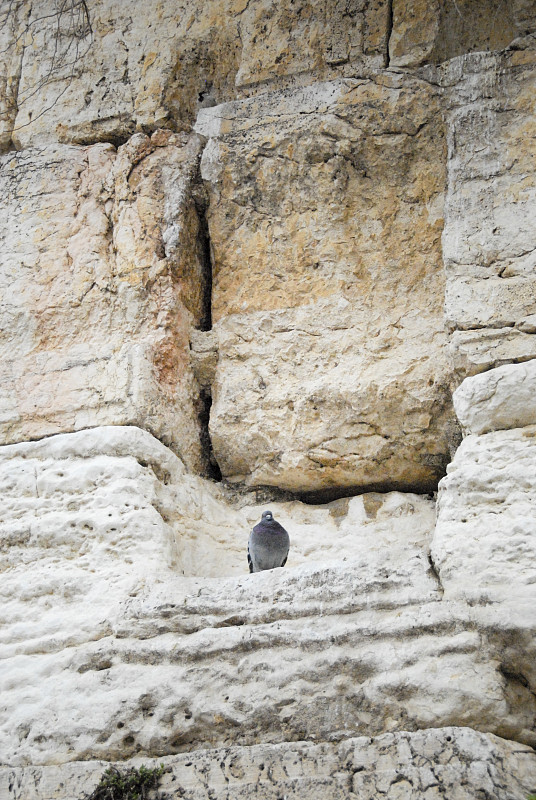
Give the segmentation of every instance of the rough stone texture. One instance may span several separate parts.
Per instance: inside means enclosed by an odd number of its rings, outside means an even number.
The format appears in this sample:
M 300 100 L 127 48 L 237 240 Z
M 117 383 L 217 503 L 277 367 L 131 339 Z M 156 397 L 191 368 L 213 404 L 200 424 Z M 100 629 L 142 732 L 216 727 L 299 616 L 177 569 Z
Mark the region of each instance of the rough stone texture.
M 341 2 L 337 0 L 278 0 L 248 2 L 239 20 L 243 46 L 240 65 L 236 78 L 237 88 L 244 90 L 257 87 L 256 91 L 266 91 L 266 83 L 271 89 L 311 82 L 311 72 L 317 81 L 336 75 L 362 74 L 384 66 L 387 57 L 389 18 L 389 3 L 383 0 Z
M 478 329 L 470 331 L 454 331 L 451 336 L 450 343 L 452 362 L 456 373 L 462 376 L 473 375 L 493 368 L 512 363 L 521 362 L 536 358 L 536 336 L 531 332 L 526 332 L 516 328 L 508 327 L 506 328 L 495 328 Z M 521 326 L 526 327 L 528 324 L 526 320 Z
M 534 376 L 536 362 L 532 361 L 525 364 L 504 366 L 465 380 L 455 394 L 455 405 L 464 429 L 470 433 L 463 441 L 440 484 L 437 521 L 432 544 L 432 555 L 447 598 L 463 599 L 473 603 L 502 603 L 501 614 L 510 606 L 530 625 L 536 598 L 536 542 L 532 523 L 536 515 L 535 498 L 534 462 L 536 458 L 536 426 L 534 422 Z M 525 671 L 534 672 L 534 656 L 527 667 L 514 670 L 523 684 Z M 535 645 L 529 638 L 523 652 L 518 654 L 521 663 Z
M 508 620 L 516 619 L 517 634 L 510 640 L 506 636 L 502 643 L 500 669 L 506 681 L 505 691 L 510 698 L 535 707 L 533 686 L 536 678 L 536 640 L 534 626 L 534 611 L 536 600 L 536 544 L 534 533 L 536 486 L 534 478 L 536 453 L 536 425 L 528 425 L 522 428 L 495 431 L 482 435 L 471 434 L 462 442 L 439 488 L 437 522 L 432 541 L 432 557 L 444 590 L 444 600 L 467 601 L 472 607 L 487 608 L 496 616 L 498 629 L 508 627 Z M 525 365 L 497 369 L 486 375 L 466 379 L 459 391 L 457 404 L 465 414 L 466 424 L 488 429 L 498 426 L 509 427 L 506 408 L 495 402 L 500 397 L 511 399 L 512 423 L 520 421 L 517 402 L 513 397 L 512 376 L 519 378 L 519 395 L 525 390 Z M 475 400 L 475 414 L 466 413 L 470 399 Z M 533 744 L 533 735 L 527 730 L 520 738 Z M 486 407 L 489 413 L 489 424 L 484 423 Z
M 536 544 L 532 522 L 536 514 L 536 488 L 534 472 L 536 426 L 532 425 L 524 428 L 489 433 L 482 436 L 470 435 L 463 441 L 448 469 L 448 475 L 441 481 L 438 505 L 438 520 L 433 542 L 434 561 L 440 573 L 443 586 L 449 596 L 478 597 L 482 595 L 507 599 L 514 596 L 533 605 L 536 601 Z
M 105 427 L 0 448 L 0 797 L 10 800 L 68 800 L 92 788 L 107 761 L 165 759 L 167 796 L 192 798 L 454 799 L 524 800 L 535 788 L 536 710 L 535 387 L 536 337 L 534 213 L 535 20 L 534 0 L 417 0 L 148 1 L 91 0 L 92 39 L 82 17 L 53 14 L 56 0 L 24 1 L 0 7 L 0 150 L 7 150 L 0 167 L 0 442 L 17 441 L 106 423 Z M 247 574 L 246 538 L 268 504 L 291 533 L 291 554 L 286 569 Z M 468 374 L 454 400 L 466 436 L 440 486 L 436 529 L 432 496 L 379 489 L 433 490 L 457 441 L 449 391 Z M 216 466 L 207 431 L 209 413 L 215 454 L 229 483 L 217 485 L 194 474 Z M 288 492 L 316 492 L 317 506 L 297 502 Z
M 400 67 L 414 67 L 432 63 L 439 63 L 460 55 L 475 51 L 498 50 L 506 47 L 516 38 L 536 29 L 536 5 L 533 0 L 510 0 L 506 2 L 499 0 L 393 0 L 393 27 L 389 42 L 390 65 Z
M 137 424 L 146 427 L 175 449 L 190 467 L 201 471 L 204 462 L 199 437 L 197 388 L 189 362 L 189 336 L 192 326 L 201 324 L 204 314 L 204 271 L 199 221 L 191 194 L 200 147 L 197 137 L 160 132 L 149 138 L 139 133 L 117 151 L 111 144 L 82 147 L 59 145 L 6 154 L 0 161 L 0 238 L 2 242 L 0 321 L 0 437 L 4 443 L 102 424 Z
M 534 663 L 534 617 L 523 608 L 502 613 L 445 601 L 428 558 L 428 536 L 433 523 L 433 502 L 411 494 L 366 495 L 317 508 L 296 503 L 273 504 L 274 511 L 291 533 L 291 554 L 286 568 L 248 575 L 245 554 L 248 534 L 262 507 L 228 508 L 215 485 L 186 473 L 179 459 L 147 433 L 134 428 L 111 427 L 57 436 L 40 442 L 6 446 L 0 452 L 2 507 L 1 657 L 0 762 L 14 766 L 55 764 L 80 759 L 123 759 L 137 754 L 154 757 L 203 747 L 302 740 L 337 741 L 351 736 L 452 725 L 469 726 L 534 744 L 536 703 L 531 692 L 536 676 L 523 666 L 525 685 L 513 682 L 521 640 L 525 659 Z
M 464 430 L 468 433 L 480 434 L 495 430 L 518 428 L 536 424 L 536 359 L 523 364 L 504 366 L 473 377 L 467 378 L 456 391 L 454 395 L 455 410 Z
M 35 21 L 26 36 L 20 81 L 16 95 L 19 107 L 13 137 L 18 147 L 45 141 L 91 142 L 124 139 L 139 129 L 149 133 L 159 127 L 176 126 L 188 127 L 195 117 L 200 93 L 210 93 L 216 102 L 234 98 L 239 93 L 266 91 L 266 83 L 279 86 L 297 84 L 382 67 L 386 61 L 389 20 L 389 0 L 354 0 L 348 3 L 337 0 L 283 0 L 211 0 L 205 3 L 187 0 L 178 5 L 170 0 L 147 0 L 142 14 L 134 0 L 94 0 L 89 7 L 93 38 L 69 36 L 70 14 L 60 15 L 60 47 L 56 48 L 57 17 L 54 0 L 42 0 L 33 12 Z M 72 58 L 76 45 L 83 57 L 78 60 Z M 13 58 L 21 56 L 12 45 Z
M 306 743 L 291 743 L 201 751 L 159 759 L 154 765 L 165 764 L 166 770 L 159 783 L 162 797 L 190 800 L 239 800 L 256 797 L 266 800 L 277 800 L 283 796 L 289 800 L 374 800 L 380 798 L 415 800 L 447 797 L 451 800 L 472 800 L 476 797 L 492 797 L 496 800 L 524 800 L 536 784 L 536 756 L 532 749 L 464 728 L 442 728 L 410 733 L 387 734 L 376 738 L 364 737 L 345 741 L 338 745 Z M 4 800 L 54 800 L 59 788 L 71 797 L 81 797 L 93 790 L 106 766 L 104 762 L 76 762 L 59 767 L 0 768 L 0 791 Z M 122 766 L 154 763 L 134 761 Z
M 25 26 L 30 8 L 24 3 L 3 3 L 0 7 L 0 153 L 9 148 L 11 141 L 11 136 L 17 113 L 17 101 L 24 46 L 24 41 L 19 35 L 19 31 Z
M 333 487 L 433 488 L 448 459 L 451 412 L 448 365 L 443 317 L 443 281 L 440 246 L 444 184 L 444 133 L 435 91 L 420 81 L 395 76 L 331 82 L 291 93 L 277 93 L 201 111 L 196 130 L 210 138 L 203 155 L 201 168 L 211 196 L 208 217 L 213 257 L 212 311 L 219 348 L 210 424 L 213 448 L 223 474 L 231 480 L 301 491 L 328 490 Z
M 533 221 L 536 210 L 536 175 L 532 142 L 536 109 L 536 50 L 533 37 L 528 37 L 514 49 L 498 54 L 476 54 L 455 59 L 440 70 L 440 78 L 447 88 L 449 144 L 449 189 L 446 206 L 443 248 L 446 270 L 446 315 L 449 326 L 459 332 L 453 342 L 456 360 L 463 376 L 511 361 L 536 357 L 534 339 L 536 243 Z

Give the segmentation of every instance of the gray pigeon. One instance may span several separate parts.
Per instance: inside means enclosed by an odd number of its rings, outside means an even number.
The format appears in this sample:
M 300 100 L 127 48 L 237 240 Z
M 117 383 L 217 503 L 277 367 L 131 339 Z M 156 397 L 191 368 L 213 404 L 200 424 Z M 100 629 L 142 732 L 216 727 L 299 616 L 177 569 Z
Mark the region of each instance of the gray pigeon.
M 262 571 L 284 566 L 287 560 L 290 543 L 289 535 L 282 525 L 274 519 L 271 511 L 263 511 L 261 522 L 254 526 L 251 532 L 248 543 L 248 561 L 250 573 Z

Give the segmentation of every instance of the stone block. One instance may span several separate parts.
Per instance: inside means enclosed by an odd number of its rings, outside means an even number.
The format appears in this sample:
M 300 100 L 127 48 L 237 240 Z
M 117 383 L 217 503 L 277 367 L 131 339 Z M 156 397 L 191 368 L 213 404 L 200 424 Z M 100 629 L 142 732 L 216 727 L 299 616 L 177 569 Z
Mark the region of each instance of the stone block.
M 307 492 L 373 487 L 424 491 L 432 489 L 448 461 L 448 443 L 453 422 L 450 401 L 451 368 L 446 352 L 447 339 L 443 319 L 444 284 L 441 257 L 442 206 L 446 180 L 444 138 L 438 95 L 426 83 L 397 76 L 382 76 L 374 80 L 348 80 L 331 82 L 202 110 L 196 129 L 210 139 L 202 156 L 202 171 L 210 196 L 208 217 L 213 258 L 212 310 L 219 351 L 210 424 L 214 453 L 224 476 L 230 480 Z
M 433 539 L 432 552 L 446 596 L 484 602 L 513 601 L 527 622 L 531 622 L 536 594 L 536 544 L 533 529 L 536 493 L 534 463 L 536 456 L 536 426 L 530 425 L 523 428 L 495 431 L 482 435 L 471 434 L 464 439 L 447 471 L 447 476 L 441 481 L 438 499 L 438 519 Z M 493 394 L 494 382 L 488 384 L 491 397 L 487 401 L 491 409 L 489 418 L 493 418 L 494 398 Z M 470 422 L 476 428 L 482 413 L 477 404 L 477 412 Z M 480 395 L 476 386 L 473 395 Z M 470 384 L 465 392 L 472 392 Z M 504 375 L 506 388 L 509 382 Z M 480 376 L 467 380 L 476 381 Z
M 454 407 L 463 428 L 467 433 L 478 434 L 523 427 L 536 424 L 536 359 L 525 363 L 508 365 L 465 379 L 454 395 Z
M 110 143 L 86 147 L 59 145 L 8 153 L 1 158 L 0 234 L 3 244 L 0 314 L 0 437 L 3 444 L 103 424 L 132 424 L 144 426 L 174 448 L 191 468 L 202 472 L 205 462 L 200 442 L 198 389 L 190 366 L 189 345 L 190 330 L 201 325 L 204 317 L 204 256 L 200 238 L 200 224 L 192 194 L 200 145 L 197 137 L 161 133 L 152 138 L 139 133 L 117 151 Z
M 447 323 L 452 331 L 468 331 L 467 336 L 453 336 L 454 359 L 468 373 L 533 356 L 530 335 L 533 331 L 536 249 L 533 220 L 536 209 L 536 176 L 532 147 L 535 109 L 536 51 L 532 38 L 528 37 L 513 48 L 501 53 L 478 53 L 454 59 L 439 70 L 440 80 L 446 88 L 447 118 L 449 145 L 449 189 L 446 202 L 443 247 L 447 279 L 445 304 Z

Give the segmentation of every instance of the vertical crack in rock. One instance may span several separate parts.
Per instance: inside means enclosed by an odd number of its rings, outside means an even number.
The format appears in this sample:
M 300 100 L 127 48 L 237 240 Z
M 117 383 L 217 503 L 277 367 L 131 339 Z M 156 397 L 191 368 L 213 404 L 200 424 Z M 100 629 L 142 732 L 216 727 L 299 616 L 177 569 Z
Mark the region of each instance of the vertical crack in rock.
M 199 222 L 198 241 L 198 250 L 203 272 L 203 315 L 198 326 L 199 331 L 210 331 L 212 327 L 212 263 L 209 228 L 207 219 L 208 197 L 200 175 L 200 167 L 201 153 L 199 157 L 198 171 L 193 189 L 193 197 Z
M 199 223 L 198 238 L 198 251 L 203 272 L 202 281 L 202 302 L 203 312 L 196 331 L 191 332 L 191 355 L 195 375 L 200 387 L 198 419 L 199 419 L 201 445 L 206 461 L 208 477 L 218 481 L 222 481 L 222 474 L 214 453 L 209 430 L 210 414 L 212 403 L 212 387 L 217 359 L 217 348 L 215 338 L 209 334 L 212 329 L 212 264 L 210 235 L 207 217 L 208 199 L 200 174 L 200 152 L 196 180 L 192 188 L 194 201 Z
M 387 24 L 386 39 L 384 59 L 384 68 L 388 68 L 390 64 L 390 54 L 389 50 L 390 46 L 390 42 L 393 29 L 393 0 L 388 0 L 387 7 Z
M 200 408 L 199 412 L 200 434 L 201 446 L 206 458 L 207 470 L 208 477 L 216 481 L 221 482 L 222 478 L 222 474 L 218 463 L 215 457 L 209 430 L 210 415 L 210 411 L 212 403 L 212 396 L 209 388 L 205 387 L 200 390 Z

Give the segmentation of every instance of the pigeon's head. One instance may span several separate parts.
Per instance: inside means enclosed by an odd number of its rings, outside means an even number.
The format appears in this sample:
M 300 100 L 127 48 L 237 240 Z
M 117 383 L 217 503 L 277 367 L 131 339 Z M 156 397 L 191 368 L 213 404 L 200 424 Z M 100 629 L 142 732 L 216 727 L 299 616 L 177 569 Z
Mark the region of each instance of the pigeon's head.
M 273 519 L 273 515 L 271 511 L 267 510 L 262 513 L 262 521 L 272 521 Z

